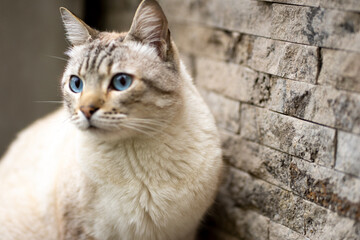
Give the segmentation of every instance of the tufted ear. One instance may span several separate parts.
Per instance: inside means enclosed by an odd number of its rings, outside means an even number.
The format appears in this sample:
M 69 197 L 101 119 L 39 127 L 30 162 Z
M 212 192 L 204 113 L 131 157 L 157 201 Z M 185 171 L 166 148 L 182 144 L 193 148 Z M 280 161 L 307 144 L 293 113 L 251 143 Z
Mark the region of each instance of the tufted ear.
M 143 0 L 139 6 L 136 12 L 130 29 L 126 39 L 129 39 L 142 42 L 142 43 L 151 45 L 156 47 L 157 50 L 160 57 L 165 58 L 167 53 L 167 51 L 170 46 L 170 33 L 168 29 L 168 22 L 165 15 L 157 1 L 153 0 Z
M 65 28 L 66 34 L 66 36 L 70 43 L 74 46 L 83 44 L 87 41 L 96 37 L 98 33 L 98 31 L 90 27 L 68 10 L 66 8 L 62 7 L 61 6 L 60 11 L 63 23 Z

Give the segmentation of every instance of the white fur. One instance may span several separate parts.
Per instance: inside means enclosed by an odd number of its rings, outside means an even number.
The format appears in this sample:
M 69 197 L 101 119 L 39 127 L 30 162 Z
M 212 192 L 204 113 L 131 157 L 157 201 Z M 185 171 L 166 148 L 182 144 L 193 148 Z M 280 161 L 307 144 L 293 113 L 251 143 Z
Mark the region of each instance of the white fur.
M 0 166 L 0 191 L 8 193 L 0 198 L 0 235 L 6 239 L 55 239 L 59 222 L 51 213 L 56 201 L 65 202 L 71 200 L 58 193 L 54 195 L 56 185 L 62 182 L 69 182 L 62 191 L 64 195 L 73 188 L 88 189 L 85 194 L 77 193 L 80 202 L 92 202 L 85 212 L 78 213 L 80 217 L 87 220 L 86 230 L 96 239 L 193 239 L 200 220 L 212 202 L 219 182 L 222 164 L 218 137 L 213 119 L 187 74 L 183 70 L 184 85 L 184 112 L 177 125 L 154 138 L 144 138 L 129 140 L 106 140 L 76 129 L 69 123 L 64 123 L 65 114 L 62 110 L 38 122 L 20 134 L 19 138 L 12 146 Z M 25 169 L 19 171 L 11 170 L 15 165 Z M 80 179 L 89 179 L 87 184 Z M 11 200 L 17 195 L 16 201 Z M 27 194 L 32 198 L 26 198 Z

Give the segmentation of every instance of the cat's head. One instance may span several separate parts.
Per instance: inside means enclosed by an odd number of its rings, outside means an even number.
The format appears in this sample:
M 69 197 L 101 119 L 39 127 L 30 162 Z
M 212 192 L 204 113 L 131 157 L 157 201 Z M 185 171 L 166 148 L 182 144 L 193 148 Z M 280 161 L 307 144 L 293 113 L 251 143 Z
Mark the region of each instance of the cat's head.
M 159 4 L 154 0 L 144 0 L 139 6 L 130 29 L 128 33 L 118 33 L 100 32 L 91 28 L 65 8 L 60 9 L 67 37 L 72 46 L 67 53 L 69 60 L 63 76 L 61 85 L 66 108 L 73 123 L 80 129 L 90 133 L 114 135 L 121 137 L 128 137 L 140 135 L 152 135 L 171 123 L 182 110 L 182 79 L 180 71 L 180 65 L 176 48 L 171 40 L 167 20 Z

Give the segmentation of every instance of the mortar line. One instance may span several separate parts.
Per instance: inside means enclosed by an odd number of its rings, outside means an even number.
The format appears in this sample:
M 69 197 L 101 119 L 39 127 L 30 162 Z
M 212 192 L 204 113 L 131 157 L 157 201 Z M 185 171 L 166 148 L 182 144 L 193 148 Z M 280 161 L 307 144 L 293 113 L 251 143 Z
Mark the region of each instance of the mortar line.
M 244 170 L 243 169 L 232 166 L 229 166 L 236 170 L 247 174 L 252 178 L 256 179 L 256 180 L 264 182 L 270 185 L 280 189 L 299 198 L 303 201 L 309 204 L 309 203 L 326 210 L 336 214 L 338 214 L 338 212 L 331 209 L 332 208 L 327 208 L 309 200 L 300 195 L 293 191 L 292 190 L 290 191 L 282 187 L 268 181 L 260 178 L 256 176 L 251 173 L 247 172 Z M 272 222 L 274 222 L 282 225 L 300 234 L 304 235 L 304 233 L 301 233 L 287 226 L 282 224 L 275 221 Z M 356 220 L 352 218 L 346 216 L 338 215 L 340 217 L 348 219 L 356 222 Z M 243 207 L 236 202 L 236 200 L 234 200 L 235 206 L 239 208 L 244 209 Z M 263 215 L 261 211 L 257 211 L 260 212 L 260 215 L 264 216 L 272 220 L 274 220 L 265 215 Z M 258 208 L 254 208 L 254 209 L 259 210 Z M 232 197 L 232 195 L 229 196 Z
M 338 131 L 336 128 L 335 132 L 334 143 L 334 158 L 333 167 L 332 165 L 333 169 L 335 169 L 337 157 L 337 152 L 338 148 L 337 150 L 338 146 L 337 148 L 338 140 Z
M 194 26 L 194 24 L 198 26 L 203 27 L 210 29 L 214 29 L 224 31 L 231 32 L 235 32 L 246 35 L 257 37 L 259 37 L 272 40 L 279 41 L 286 43 L 290 43 L 295 44 L 306 46 L 319 47 L 332 50 L 343 51 L 347 52 L 360 54 L 360 50 L 353 50 L 340 48 L 327 46 L 319 45 L 313 45 L 304 43 L 296 42 L 289 40 L 280 39 L 269 36 L 258 35 L 253 33 L 243 32 L 239 30 L 228 28 L 230 29 L 228 29 L 224 27 L 213 25 L 207 24 L 209 23 L 204 23 L 193 21 L 176 21 L 176 19 L 173 23 L 179 24 L 181 25 Z M 360 12 L 356 12 L 354 13 L 360 14 Z

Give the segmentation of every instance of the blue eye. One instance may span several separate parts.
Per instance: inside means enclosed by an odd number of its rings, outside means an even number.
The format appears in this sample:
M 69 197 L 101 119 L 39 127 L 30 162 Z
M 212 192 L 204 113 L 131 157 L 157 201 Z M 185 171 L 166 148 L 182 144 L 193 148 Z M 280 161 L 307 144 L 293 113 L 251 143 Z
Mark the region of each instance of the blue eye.
M 123 91 L 127 89 L 131 86 L 132 82 L 133 81 L 131 76 L 126 74 L 121 73 L 116 75 L 112 78 L 112 85 L 114 89 L 119 91 Z
M 83 82 L 79 77 L 75 76 L 71 76 L 69 86 L 71 90 L 75 93 L 79 93 L 82 92 L 83 88 Z

